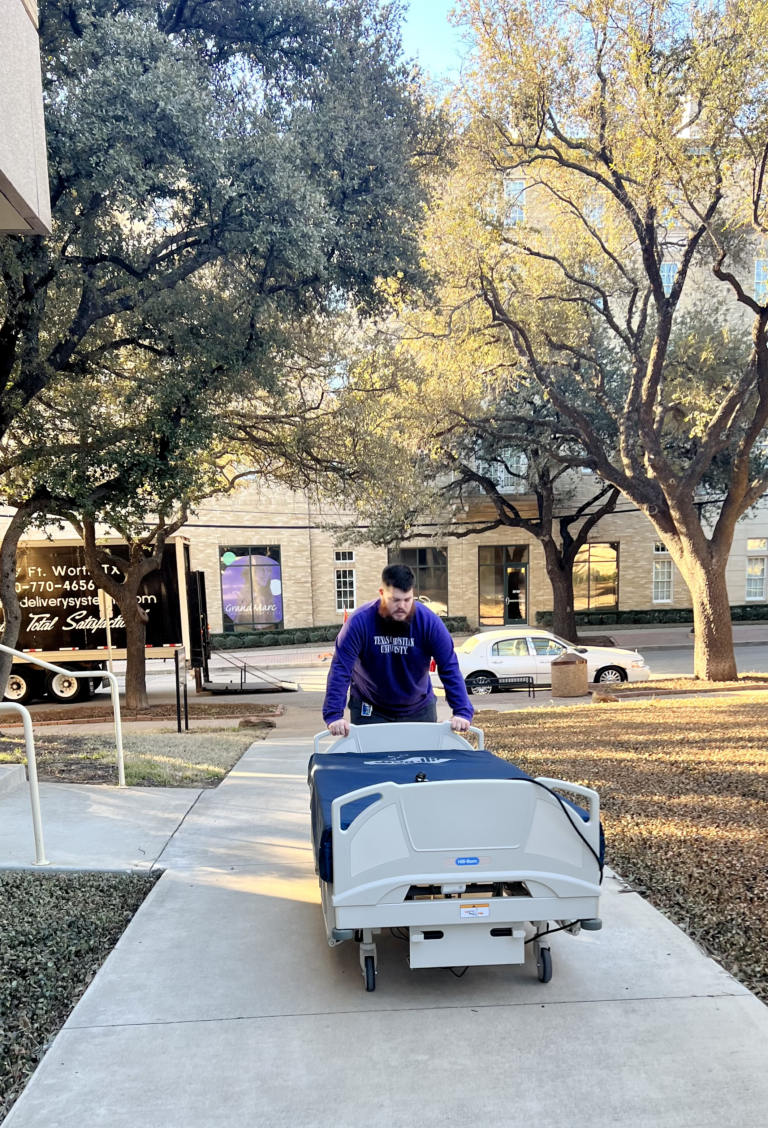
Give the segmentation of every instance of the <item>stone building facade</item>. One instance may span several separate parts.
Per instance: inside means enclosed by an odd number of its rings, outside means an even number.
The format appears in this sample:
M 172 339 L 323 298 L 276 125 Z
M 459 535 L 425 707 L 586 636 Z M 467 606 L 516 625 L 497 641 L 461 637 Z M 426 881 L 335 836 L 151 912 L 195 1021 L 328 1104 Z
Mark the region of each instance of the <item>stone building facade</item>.
M 389 561 L 403 560 L 415 569 L 418 596 L 442 615 L 465 616 L 473 628 L 518 623 L 536 624 L 536 612 L 552 610 L 552 595 L 539 542 L 525 531 L 507 528 L 436 542 L 426 536 L 395 549 L 340 542 L 334 529 L 348 524 L 349 516 L 322 510 L 304 494 L 248 484 L 227 496 L 204 502 L 179 535 L 188 547 L 190 568 L 204 573 L 210 626 L 214 633 L 252 633 L 257 630 L 324 626 L 342 622 L 345 612 L 376 596 L 382 570 Z M 599 523 L 576 569 L 576 609 L 612 612 L 691 607 L 689 591 L 646 518 L 621 498 L 616 513 Z M 768 507 L 765 500 L 738 523 L 727 574 L 731 604 L 768 608 Z M 39 543 L 46 538 L 71 543 L 77 540 L 74 528 L 53 526 L 47 531 L 30 531 L 24 541 Z M 0 511 L 0 537 L 13 511 Z M 115 536 L 105 527 L 98 535 Z
M 324 512 L 303 494 L 277 489 L 264 491 L 250 485 L 225 498 L 206 502 L 182 532 L 189 541 L 191 566 L 205 573 L 211 630 L 245 632 L 279 625 L 287 628 L 321 626 L 342 621 L 344 612 L 376 596 L 382 568 L 391 560 L 405 560 L 417 573 L 418 594 L 441 614 L 464 615 L 473 627 L 501 625 L 506 622 L 536 622 L 536 612 L 552 610 L 552 594 L 539 541 L 524 531 L 504 528 L 440 542 L 423 537 L 396 550 L 339 542 L 331 526 L 344 524 L 343 515 Z M 621 498 L 616 513 L 604 519 L 595 530 L 576 570 L 576 610 L 643 610 L 691 607 L 689 591 L 646 517 Z M 738 524 L 727 573 L 732 605 L 754 604 L 768 606 L 768 506 L 763 502 Z M 240 599 L 239 622 L 226 614 L 227 594 L 222 577 L 229 566 L 238 570 L 238 583 L 247 567 L 254 574 L 266 553 L 279 564 L 280 619 L 248 614 L 247 599 Z M 502 606 L 489 595 L 489 582 L 500 579 Z M 223 561 L 228 553 L 233 557 L 230 566 Z

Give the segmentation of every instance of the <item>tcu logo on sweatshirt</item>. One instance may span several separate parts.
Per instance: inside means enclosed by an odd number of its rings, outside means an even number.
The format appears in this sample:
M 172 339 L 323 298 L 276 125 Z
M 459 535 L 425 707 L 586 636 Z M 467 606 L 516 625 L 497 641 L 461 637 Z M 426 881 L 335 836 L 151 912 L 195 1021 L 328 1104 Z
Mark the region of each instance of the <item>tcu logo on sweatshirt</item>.
M 385 654 L 408 654 L 410 650 L 414 645 L 415 640 L 411 637 L 397 636 L 378 636 L 374 635 L 374 644 L 379 647 L 380 653 Z

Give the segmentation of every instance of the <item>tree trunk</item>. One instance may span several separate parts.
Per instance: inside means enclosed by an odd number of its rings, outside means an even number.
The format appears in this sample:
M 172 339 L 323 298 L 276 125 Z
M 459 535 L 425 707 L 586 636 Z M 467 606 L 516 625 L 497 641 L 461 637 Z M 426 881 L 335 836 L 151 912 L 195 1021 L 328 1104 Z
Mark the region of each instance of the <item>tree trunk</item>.
M 573 559 L 565 559 L 552 541 L 549 545 L 543 541 L 542 545 L 544 549 L 546 571 L 552 587 L 553 597 L 553 632 L 560 637 L 575 644 L 579 642 L 575 620 L 573 585 Z
M 21 610 L 16 589 L 17 559 L 17 550 L 19 539 L 27 527 L 32 516 L 42 506 L 33 501 L 24 504 L 17 509 L 4 535 L 0 549 L 0 602 L 3 608 L 4 622 L 2 643 L 15 649 L 21 625 Z M 13 656 L 0 651 L 0 700 L 3 699 L 14 660 Z
M 125 707 L 129 710 L 139 710 L 148 706 L 146 683 L 146 651 L 145 653 L 147 615 L 138 603 L 134 594 L 118 605 L 125 623 L 127 650 L 127 661 L 125 679 Z
M 684 558 L 679 567 L 692 596 L 694 619 L 694 673 L 697 678 L 714 681 L 729 681 L 738 678 L 734 652 L 730 604 L 725 577 L 725 560 L 721 563 L 696 559 Z

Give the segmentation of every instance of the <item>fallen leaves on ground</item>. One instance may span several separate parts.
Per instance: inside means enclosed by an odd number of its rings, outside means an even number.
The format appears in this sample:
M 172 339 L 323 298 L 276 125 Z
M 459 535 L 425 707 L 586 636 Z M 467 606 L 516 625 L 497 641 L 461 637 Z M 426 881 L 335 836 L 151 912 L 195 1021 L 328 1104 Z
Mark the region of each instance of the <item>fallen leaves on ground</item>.
M 0 1100 L 0 1121 L 6 1115 L 48 1046 L 159 876 L 96 873 L 56 874 L 7 872 L 0 872 Z
M 486 747 L 536 776 L 546 775 L 593 787 L 600 793 L 609 865 L 636 887 L 761 998 L 768 1002 L 768 697 L 762 691 L 729 697 L 647 700 L 611 704 L 499 712 L 481 709 L 474 722 L 486 732 Z

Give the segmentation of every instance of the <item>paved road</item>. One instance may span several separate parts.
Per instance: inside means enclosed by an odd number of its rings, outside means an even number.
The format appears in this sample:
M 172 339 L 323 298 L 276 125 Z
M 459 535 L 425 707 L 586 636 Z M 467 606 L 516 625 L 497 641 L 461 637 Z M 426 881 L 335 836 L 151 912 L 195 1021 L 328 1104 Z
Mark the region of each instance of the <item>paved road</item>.
M 667 677 L 693 674 L 693 650 L 689 648 L 676 650 L 650 650 L 643 653 L 654 677 Z M 740 673 L 759 671 L 768 671 L 768 645 L 746 646 L 735 646 L 735 651 L 738 669 Z
M 668 677 L 693 674 L 693 650 L 691 646 L 676 649 L 662 650 L 638 648 L 644 655 L 654 677 Z M 328 665 L 323 666 L 293 667 L 282 670 L 277 668 L 270 670 L 272 676 L 282 677 L 298 684 L 304 691 L 320 693 L 325 691 Z M 768 643 L 764 645 L 736 645 L 735 650 L 739 672 L 768 671 Z M 172 673 L 158 665 L 157 670 L 149 670 L 148 689 L 152 698 L 161 695 L 171 696 L 174 692 L 175 683 Z M 215 680 L 228 680 L 231 674 L 231 668 L 214 664 L 212 673 Z M 109 699 L 108 691 L 101 690 L 99 695 L 105 702 Z M 118 670 L 118 679 L 122 684 L 122 673 Z M 273 699 L 289 700 L 288 695 Z M 272 694 L 263 700 L 272 700 Z M 252 700 L 262 700 L 260 696 Z

